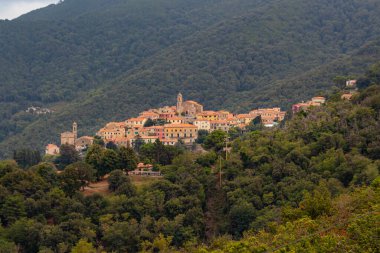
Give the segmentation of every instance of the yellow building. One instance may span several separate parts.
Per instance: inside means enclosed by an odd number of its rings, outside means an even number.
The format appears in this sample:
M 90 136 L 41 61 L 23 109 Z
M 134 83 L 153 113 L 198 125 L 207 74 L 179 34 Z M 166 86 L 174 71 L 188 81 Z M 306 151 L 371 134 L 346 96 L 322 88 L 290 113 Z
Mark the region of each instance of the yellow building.
M 213 111 L 204 111 L 202 112 L 197 114 L 196 117 L 197 120 L 206 120 L 211 121 L 218 120 L 219 118 L 219 116 L 217 112 Z
M 172 139 L 177 140 L 181 140 L 186 144 L 191 144 L 195 142 L 195 141 L 198 137 L 198 130 L 197 126 L 189 124 L 170 124 L 164 126 L 165 139 L 168 140 Z
M 255 116 L 248 114 L 237 114 L 239 115 L 235 115 L 237 116 L 235 117 L 237 121 L 241 124 L 248 124 L 257 116 Z
M 169 118 L 168 117 L 167 121 L 172 124 L 180 124 L 184 123 L 184 119 L 181 117 L 175 117 L 177 116 Z
M 97 135 L 101 137 L 102 139 L 106 141 L 110 141 L 116 138 L 121 137 L 125 137 L 126 133 L 126 126 L 125 122 L 110 122 L 103 128 L 98 131 Z
M 218 118 L 218 120 L 223 120 L 232 119 L 234 117 L 233 114 L 227 111 L 222 110 L 217 112 Z
M 277 107 L 278 108 L 266 108 L 254 110 L 251 111 L 250 114 L 254 118 L 258 117 L 256 116 L 261 116 L 263 120 L 264 117 L 266 120 L 274 122 L 275 121 L 279 122 L 283 120 L 285 116 L 286 112 L 281 111 L 281 109 Z

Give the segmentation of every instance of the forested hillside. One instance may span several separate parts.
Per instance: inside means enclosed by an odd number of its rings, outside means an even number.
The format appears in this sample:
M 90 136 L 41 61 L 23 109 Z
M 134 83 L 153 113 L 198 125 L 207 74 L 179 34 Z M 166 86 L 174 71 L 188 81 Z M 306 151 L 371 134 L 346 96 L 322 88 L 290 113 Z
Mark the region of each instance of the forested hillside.
M 92 134 L 107 121 L 124 119 L 138 113 L 141 109 L 174 103 L 175 95 L 180 90 L 187 98 L 203 102 L 208 109 L 227 109 L 237 112 L 263 106 L 288 106 L 293 102 L 305 99 L 319 91 L 323 92 L 335 85 L 332 80 L 335 76 L 359 73 L 379 59 L 380 5 L 378 1 L 340 0 L 306 0 L 222 0 L 192 1 L 176 0 L 111 1 L 67 0 L 62 3 L 33 12 L 12 21 L 0 21 L 0 156 L 9 155 L 14 148 L 26 145 L 42 148 L 47 143 L 57 141 L 59 133 L 69 127 L 73 119 L 79 123 L 81 134 Z M 30 105 L 52 107 L 56 112 L 51 115 L 37 117 L 23 112 Z
M 227 133 L 217 130 L 205 136 L 202 142 L 206 152 L 190 152 L 179 146 L 165 146 L 158 141 L 140 146 L 134 149 L 96 143 L 89 148 L 83 160 L 72 146 L 63 145 L 60 155 L 54 158 L 46 157 L 44 162 L 34 159 L 36 154 L 25 151 L 15 154 L 15 160 L 0 161 L 0 251 L 25 253 L 80 252 L 190 252 L 378 252 L 380 184 L 380 64 L 372 66 L 358 81 L 360 91 L 354 95 L 351 101 L 342 100 L 340 90 L 332 94 L 325 105 L 294 114 L 281 128 L 265 129 L 259 124 L 251 124 L 246 132 L 232 130 Z M 125 173 L 134 169 L 139 161 L 153 164 L 155 170 L 160 170 L 164 176 L 144 185 L 136 184 L 133 178 Z M 101 180 L 108 174 L 108 191 L 101 194 L 85 194 L 84 188 L 91 182 Z M 227 134 L 230 139 L 231 151 L 226 155 L 223 149 Z

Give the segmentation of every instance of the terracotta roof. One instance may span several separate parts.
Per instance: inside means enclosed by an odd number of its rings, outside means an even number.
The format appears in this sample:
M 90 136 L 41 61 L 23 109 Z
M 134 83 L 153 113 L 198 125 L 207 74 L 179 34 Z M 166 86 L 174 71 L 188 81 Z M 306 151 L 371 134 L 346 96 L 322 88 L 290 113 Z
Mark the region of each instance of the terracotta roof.
M 128 122 L 139 121 L 143 121 L 147 119 L 140 117 L 137 118 L 131 118 L 126 121 Z
M 214 111 L 204 111 L 202 112 L 197 114 L 198 117 L 198 115 L 201 116 L 216 115 L 218 114 L 218 113 Z
M 208 122 L 211 120 L 205 119 L 198 119 L 193 122 Z
M 154 166 L 150 164 L 149 164 L 140 163 L 136 166 L 139 168 L 150 168 Z
M 197 102 L 192 100 L 188 100 L 184 102 L 186 103 L 190 103 L 199 105 L 201 104 Z
M 253 117 L 249 114 L 239 114 L 235 117 L 240 119 L 243 118 L 251 118 Z
M 183 120 L 183 118 L 179 117 L 172 117 L 168 119 L 169 121 L 172 120 Z
M 146 127 L 146 129 L 162 129 L 165 127 L 163 126 L 153 126 L 149 127 Z
M 188 124 L 170 124 L 163 126 L 166 128 L 187 128 L 185 127 L 190 128 L 198 128 L 194 125 Z
M 50 148 L 57 148 L 59 147 L 55 144 L 49 144 L 45 147 Z

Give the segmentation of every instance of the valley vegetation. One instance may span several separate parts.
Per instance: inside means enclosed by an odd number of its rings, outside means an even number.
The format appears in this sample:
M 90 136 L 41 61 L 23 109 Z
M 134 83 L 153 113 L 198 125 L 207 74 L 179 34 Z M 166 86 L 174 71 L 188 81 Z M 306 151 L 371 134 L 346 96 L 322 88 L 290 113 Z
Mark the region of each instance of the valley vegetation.
M 103 147 L 102 143 L 94 143 L 83 160 L 67 146 L 60 157 L 39 162 L 32 151 L 16 153 L 17 162 L 13 160 L 0 161 L 0 252 L 9 252 L 177 252 L 379 252 L 379 248 L 380 138 L 380 65 L 375 65 L 357 82 L 361 90 L 351 101 L 341 100 L 341 91 L 332 92 L 325 106 L 312 108 L 294 115 L 281 128 L 262 129 L 258 124 L 245 133 L 233 131 L 228 133 L 216 131 L 202 138 L 206 153 L 194 153 L 179 147 L 166 147 L 158 142 L 144 145 L 137 152 L 129 148 Z M 150 162 L 164 174 L 163 178 L 142 187 L 136 187 L 124 172 L 134 169 L 138 161 Z M 81 191 L 89 182 L 100 180 L 108 173 L 109 189 L 112 194 L 84 196 Z M 231 150 L 226 157 L 223 148 L 226 134 L 232 139 L 229 145 Z M 219 171 L 222 179 L 220 186 Z

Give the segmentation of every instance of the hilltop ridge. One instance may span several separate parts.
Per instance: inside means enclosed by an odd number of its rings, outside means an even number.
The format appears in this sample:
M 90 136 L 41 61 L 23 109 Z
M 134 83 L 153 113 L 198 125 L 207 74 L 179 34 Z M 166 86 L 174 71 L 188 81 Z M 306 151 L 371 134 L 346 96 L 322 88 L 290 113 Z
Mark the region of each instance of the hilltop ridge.
M 180 89 L 199 102 L 206 103 L 212 108 L 243 112 L 251 108 L 280 106 L 284 108 L 297 101 L 304 100 L 335 85 L 332 81 L 333 76 L 359 73 L 379 59 L 379 3 L 370 0 L 298 1 L 226 0 L 190 1 L 153 0 L 135 1 L 77 1 L 67 0 L 60 4 L 33 12 L 13 21 L 0 22 L 0 30 L 3 35 L 0 39 L 0 73 L 2 77 L 0 88 L 0 152 L 2 156 L 9 155 L 13 148 L 28 143 L 32 146 L 40 146 L 49 141 L 46 136 L 62 131 L 75 119 L 86 129 L 85 136 L 109 121 L 136 114 L 142 109 L 173 102 L 173 98 Z M 55 113 L 47 117 L 32 117 L 21 112 L 32 106 L 53 109 Z

